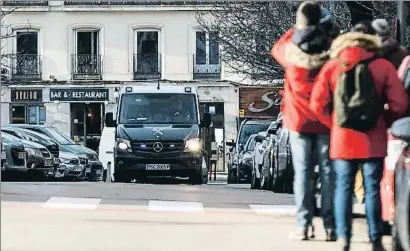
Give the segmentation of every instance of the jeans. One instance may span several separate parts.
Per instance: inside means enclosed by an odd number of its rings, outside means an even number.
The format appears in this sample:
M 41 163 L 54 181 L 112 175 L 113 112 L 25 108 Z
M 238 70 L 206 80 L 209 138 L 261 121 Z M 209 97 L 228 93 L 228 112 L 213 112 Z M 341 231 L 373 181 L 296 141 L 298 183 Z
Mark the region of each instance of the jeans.
M 354 180 L 359 164 L 362 164 L 362 173 L 364 181 L 365 195 L 365 207 L 370 240 L 373 241 L 383 236 L 383 222 L 381 218 L 381 209 L 380 184 L 383 172 L 383 158 L 372 158 L 374 159 L 354 160 L 342 160 L 338 159 L 334 160 L 334 166 L 336 174 L 335 207 L 336 229 L 338 238 L 350 240 L 352 236 L 352 200 L 353 196 Z
M 334 171 L 331 166 L 331 162 L 329 158 L 329 135 L 304 134 L 291 131 L 289 140 L 295 176 L 294 181 L 294 187 L 295 201 L 297 209 L 297 227 L 305 229 L 309 227 L 312 223 L 314 206 L 314 188 L 312 182 L 314 175 L 314 167 L 315 165 L 313 156 L 315 155 L 319 167 L 321 183 L 321 213 L 325 229 L 330 230 L 335 230 L 334 207 L 334 190 L 335 178 Z

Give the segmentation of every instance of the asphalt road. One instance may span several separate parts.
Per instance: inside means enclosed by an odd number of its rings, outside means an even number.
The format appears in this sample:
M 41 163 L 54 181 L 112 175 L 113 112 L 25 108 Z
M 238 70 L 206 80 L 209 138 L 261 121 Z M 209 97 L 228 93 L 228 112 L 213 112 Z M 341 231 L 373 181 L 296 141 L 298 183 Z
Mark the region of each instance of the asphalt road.
M 326 243 L 320 226 L 322 222 L 317 222 L 317 240 L 302 243 L 288 239 L 289 233 L 294 230 L 294 218 L 295 210 L 292 196 L 287 194 L 275 194 L 271 192 L 250 190 L 248 185 L 231 185 L 221 184 L 194 186 L 186 184 L 131 184 L 74 182 L 70 183 L 38 183 L 10 182 L 1 184 L 2 201 L 1 208 L 1 230 L 2 236 L 1 251 L 74 251 L 78 250 L 97 251 L 113 250 L 124 251 L 178 251 L 233 250 L 237 251 L 257 249 L 263 251 L 291 251 L 325 250 L 336 247 L 334 243 Z M 355 227 L 357 232 L 353 250 L 367 251 L 366 234 L 366 227 L 363 220 L 357 220 Z

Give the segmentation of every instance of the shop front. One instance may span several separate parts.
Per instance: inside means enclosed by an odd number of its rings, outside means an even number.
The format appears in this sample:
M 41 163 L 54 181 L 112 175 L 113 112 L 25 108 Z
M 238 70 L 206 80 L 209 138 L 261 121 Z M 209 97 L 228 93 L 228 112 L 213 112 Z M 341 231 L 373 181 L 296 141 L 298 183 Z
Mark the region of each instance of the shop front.
M 109 89 L 105 88 L 76 88 L 64 89 L 57 88 L 49 90 L 49 98 L 50 102 L 59 103 L 69 103 L 70 125 L 70 135 L 73 140 L 91 149 L 96 150 L 98 147 L 104 123 L 105 108 L 109 100 Z
M 9 117 L 9 122 L 12 124 L 44 124 L 46 120 L 46 109 L 43 102 L 43 93 L 41 89 L 11 89 L 10 92 Z

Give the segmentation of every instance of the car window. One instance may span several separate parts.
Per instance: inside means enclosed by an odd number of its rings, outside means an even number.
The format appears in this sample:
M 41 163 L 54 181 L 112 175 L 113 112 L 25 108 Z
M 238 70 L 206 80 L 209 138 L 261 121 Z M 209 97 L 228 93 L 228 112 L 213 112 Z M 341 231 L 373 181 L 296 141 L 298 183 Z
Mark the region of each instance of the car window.
M 240 131 L 240 135 L 238 137 L 238 144 L 245 144 L 249 138 L 252 134 L 256 134 L 260 132 L 265 131 L 269 128 L 270 124 L 271 123 L 252 124 L 248 124 L 244 123 Z

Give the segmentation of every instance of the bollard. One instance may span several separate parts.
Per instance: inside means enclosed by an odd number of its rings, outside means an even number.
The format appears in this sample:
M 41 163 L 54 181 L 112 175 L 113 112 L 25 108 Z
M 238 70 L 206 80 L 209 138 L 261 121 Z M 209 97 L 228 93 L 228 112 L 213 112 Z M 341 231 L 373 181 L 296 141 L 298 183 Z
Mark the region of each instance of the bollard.
M 111 162 L 110 160 L 107 164 L 107 177 L 106 181 L 107 183 L 111 183 Z

